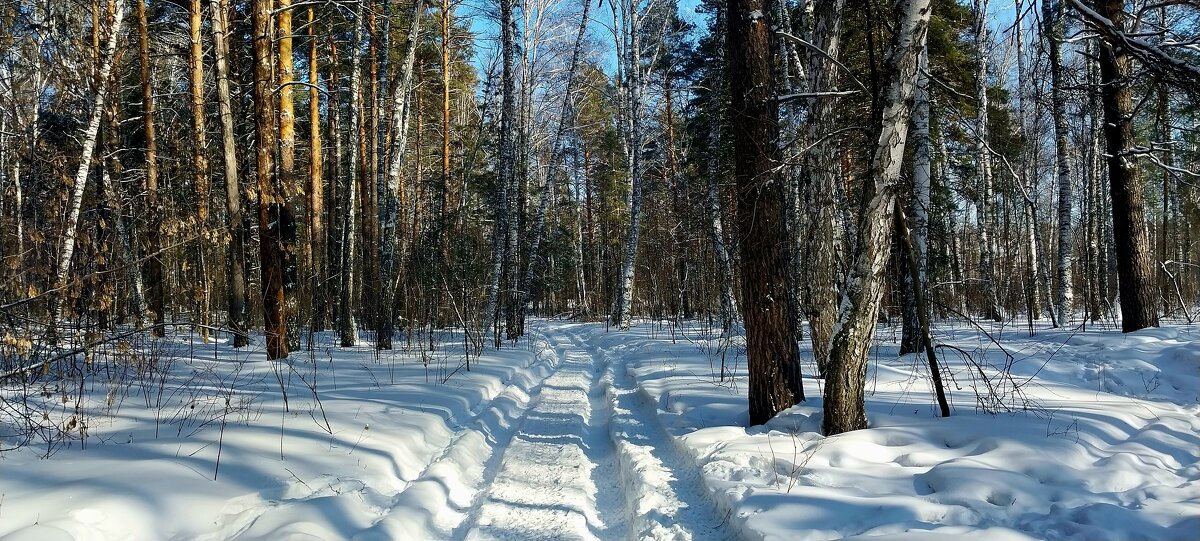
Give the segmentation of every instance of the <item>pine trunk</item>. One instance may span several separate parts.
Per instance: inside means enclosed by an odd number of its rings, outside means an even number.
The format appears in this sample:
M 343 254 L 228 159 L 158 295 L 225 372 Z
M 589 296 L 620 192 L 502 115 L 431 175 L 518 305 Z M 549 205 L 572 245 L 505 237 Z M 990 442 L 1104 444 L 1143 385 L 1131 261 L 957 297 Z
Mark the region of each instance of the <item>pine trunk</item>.
M 1133 126 L 1133 106 L 1130 82 L 1132 59 L 1123 48 L 1105 42 L 1100 45 L 1099 58 L 1101 91 L 1110 193 L 1112 202 L 1113 234 L 1117 265 L 1119 298 L 1121 306 L 1123 333 L 1158 326 L 1156 279 L 1152 266 L 1152 258 L 1139 172 L 1136 161 L 1129 153 L 1134 145 Z M 1122 0 L 1095 0 L 1096 11 L 1103 17 L 1108 19 L 1118 31 L 1124 32 L 1127 17 Z
M 157 141 L 155 133 L 155 114 L 152 67 L 149 52 L 149 38 L 146 2 L 139 0 L 135 2 L 139 40 L 140 78 L 143 107 L 143 125 L 146 142 L 144 187 L 147 218 L 147 226 L 143 239 L 143 276 L 147 288 L 148 308 L 154 324 L 152 334 L 159 337 L 164 336 L 165 308 L 166 291 L 162 247 L 164 232 L 162 227 L 163 211 L 159 198 L 158 181 Z
M 784 187 L 778 171 L 780 165 L 778 107 L 775 92 L 773 60 L 773 36 L 767 14 L 773 13 L 771 0 L 729 0 L 727 4 L 731 103 L 729 110 L 734 143 L 734 169 L 737 182 L 737 212 L 741 232 L 742 280 L 742 297 L 746 336 L 746 351 L 749 374 L 749 421 L 751 425 L 763 424 L 783 410 L 804 399 L 799 379 L 799 352 L 793 333 L 796 315 L 790 301 L 789 246 L 784 219 L 785 199 Z

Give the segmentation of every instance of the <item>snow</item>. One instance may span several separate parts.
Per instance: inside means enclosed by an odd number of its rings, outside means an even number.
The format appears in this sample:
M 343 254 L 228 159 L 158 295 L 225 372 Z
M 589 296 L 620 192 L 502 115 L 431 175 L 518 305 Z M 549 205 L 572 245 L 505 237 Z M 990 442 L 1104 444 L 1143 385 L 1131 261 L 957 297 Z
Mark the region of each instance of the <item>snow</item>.
M 936 335 L 945 368 L 955 415 L 938 419 L 922 357 L 897 357 L 896 328 L 880 328 L 868 372 L 868 429 L 830 437 L 820 436 L 820 379 L 805 378 L 808 400 L 761 427 L 746 428 L 745 361 L 740 337 L 727 342 L 700 326 L 644 322 L 625 332 L 605 332 L 604 325 L 538 320 L 527 341 L 473 358 L 466 372 L 460 335 L 446 333 L 433 353 L 424 348 L 392 352 L 335 347 L 335 335 L 321 335 L 316 351 L 282 363 L 265 361 L 261 348 L 239 351 L 178 336 L 156 343 L 135 343 L 92 360 L 109 367 L 99 379 L 33 388 L 29 394 L 50 421 L 87 425 L 87 440 L 53 441 L 48 459 L 45 437 L 0 456 L 0 540 L 117 540 L 434 539 L 438 540 L 611 539 L 693 540 L 944 539 L 1195 539 L 1200 519 L 1200 329 L 1183 325 L 1123 334 L 1111 329 L 1055 330 L 1039 327 L 1031 338 L 1022 326 L 978 328 L 940 325 Z M 13 418 L 0 416 L 0 448 L 12 446 Z M 730 376 L 720 378 L 722 359 Z

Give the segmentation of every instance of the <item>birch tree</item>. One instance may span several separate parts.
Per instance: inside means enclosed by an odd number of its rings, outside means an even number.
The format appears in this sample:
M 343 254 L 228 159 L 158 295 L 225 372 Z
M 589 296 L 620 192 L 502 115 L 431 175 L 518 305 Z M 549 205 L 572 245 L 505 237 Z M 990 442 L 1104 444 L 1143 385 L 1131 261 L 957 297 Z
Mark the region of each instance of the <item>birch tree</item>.
M 226 201 L 227 225 L 230 239 L 227 254 L 228 275 L 227 280 L 227 323 L 234 335 L 233 342 L 234 347 L 243 347 L 249 344 L 248 326 L 245 320 L 245 251 L 238 164 L 228 66 L 229 51 L 228 8 L 227 0 L 213 0 L 211 4 L 212 10 L 212 26 L 219 112 L 222 134 L 222 145 Z
M 929 0 L 897 0 L 893 7 L 894 31 L 883 69 L 882 115 L 877 119 L 875 142 L 858 212 L 856 256 L 846 278 L 831 344 L 829 364 L 824 387 L 823 430 L 827 436 L 867 427 L 865 408 L 866 367 L 890 255 L 896 184 L 899 177 L 906 145 L 920 54 L 926 37 L 931 12 Z
M 92 104 L 88 122 L 82 136 L 83 143 L 79 165 L 73 178 L 64 231 L 59 251 L 50 314 L 52 339 L 60 317 L 69 282 L 71 261 L 75 250 L 79 218 L 88 177 L 108 94 L 109 85 L 101 83 L 96 86 L 96 94 Z M 114 0 L 112 21 L 105 47 L 100 59 L 101 64 L 97 72 L 97 81 L 108 81 L 121 32 L 121 26 L 124 14 L 124 0 Z

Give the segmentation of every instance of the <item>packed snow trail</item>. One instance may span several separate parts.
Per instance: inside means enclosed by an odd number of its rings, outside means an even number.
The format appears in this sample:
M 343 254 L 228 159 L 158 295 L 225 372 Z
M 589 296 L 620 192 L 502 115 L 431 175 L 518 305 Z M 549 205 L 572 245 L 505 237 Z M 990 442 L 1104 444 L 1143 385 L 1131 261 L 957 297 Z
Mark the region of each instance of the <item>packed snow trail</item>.
M 558 335 L 553 341 L 560 351 L 561 365 L 558 371 L 546 379 L 535 402 L 525 413 L 517 433 L 503 453 L 499 469 L 480 492 L 480 497 L 463 526 L 463 535 L 454 536 L 468 541 L 546 539 L 614 540 L 627 538 L 629 515 L 626 497 L 608 428 L 610 417 L 604 392 L 600 387 L 601 369 L 592 357 Z

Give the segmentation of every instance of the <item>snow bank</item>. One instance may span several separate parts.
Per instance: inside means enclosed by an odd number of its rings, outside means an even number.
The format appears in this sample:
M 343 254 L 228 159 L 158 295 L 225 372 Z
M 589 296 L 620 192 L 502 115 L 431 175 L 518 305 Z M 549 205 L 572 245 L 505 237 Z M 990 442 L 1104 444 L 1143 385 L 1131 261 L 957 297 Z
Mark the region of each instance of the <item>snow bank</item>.
M 1200 405 L 1200 335 L 1193 329 L 1162 328 L 1124 335 L 1114 331 L 1071 332 L 1041 329 L 1034 338 L 1013 329 L 991 329 L 999 345 L 972 329 L 953 329 L 939 338 L 971 354 L 974 361 L 939 350 L 952 376 L 953 417 L 938 419 L 921 358 L 896 356 L 897 346 L 885 340 L 893 329 L 881 329 L 868 375 L 868 429 L 826 438 L 820 435 L 820 380 L 806 379 L 808 401 L 787 411 L 764 427 L 746 428 L 744 359 L 738 342 L 723 343 L 694 328 L 688 331 L 647 324 L 626 333 L 591 332 L 587 338 L 623 364 L 665 428 L 703 471 L 704 480 L 720 507 L 733 510 L 736 525 L 745 539 L 812 540 L 865 537 L 885 539 L 1195 539 L 1200 531 Z M 976 374 L 983 369 L 1003 400 L 977 399 L 988 387 Z M 721 354 L 732 377 L 720 379 Z M 1009 365 L 1012 378 L 1000 378 L 998 369 Z M 1016 406 L 1013 411 L 995 411 L 1003 405 Z

